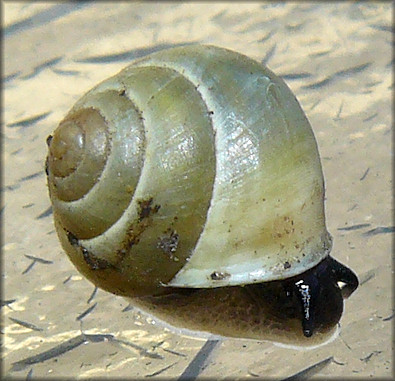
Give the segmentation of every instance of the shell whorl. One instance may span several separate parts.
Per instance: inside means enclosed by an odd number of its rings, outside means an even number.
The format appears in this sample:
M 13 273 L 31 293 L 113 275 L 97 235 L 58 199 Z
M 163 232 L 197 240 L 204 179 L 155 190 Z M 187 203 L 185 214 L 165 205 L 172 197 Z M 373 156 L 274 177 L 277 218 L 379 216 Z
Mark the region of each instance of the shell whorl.
M 63 237 L 62 241 L 72 259 L 80 258 L 77 266 L 87 267 L 84 273 L 92 280 L 91 268 L 95 277 L 102 272 L 119 271 L 119 277 L 132 271 L 139 273 L 138 279 L 127 279 L 127 288 L 121 286 L 117 293 L 129 293 L 131 288 L 135 294 L 150 292 L 164 282 L 168 282 L 185 263 L 197 242 L 204 225 L 212 193 L 215 170 L 214 137 L 209 113 L 194 85 L 184 77 L 170 69 L 137 68 L 131 75 L 118 76 L 94 89 L 75 105 L 55 132 L 51 141 L 48 165 L 50 193 L 54 207 L 55 219 L 62 228 Z M 54 154 L 66 145 L 69 152 L 78 152 L 77 157 L 69 155 L 59 158 Z M 88 173 L 84 169 L 87 162 L 100 163 Z M 91 159 L 91 151 L 97 152 L 101 160 Z M 180 92 L 184 95 L 177 103 L 173 101 Z M 76 131 L 80 133 L 74 139 L 67 137 Z M 151 264 L 153 257 L 157 266 Z M 144 276 L 148 279 L 141 285 Z M 62 174 L 57 168 L 64 168 Z
M 48 160 L 49 186 L 58 233 L 62 243 L 72 260 L 87 277 L 107 290 L 120 294 L 142 295 L 157 292 L 163 284 L 182 287 L 209 287 L 256 282 L 292 276 L 316 265 L 330 251 L 330 237 L 326 230 L 323 204 L 324 184 L 316 143 L 311 128 L 298 103 L 283 81 L 257 62 L 227 50 L 208 46 L 187 46 L 157 53 L 137 61 L 113 77 L 96 86 L 77 103 L 56 130 L 50 143 Z

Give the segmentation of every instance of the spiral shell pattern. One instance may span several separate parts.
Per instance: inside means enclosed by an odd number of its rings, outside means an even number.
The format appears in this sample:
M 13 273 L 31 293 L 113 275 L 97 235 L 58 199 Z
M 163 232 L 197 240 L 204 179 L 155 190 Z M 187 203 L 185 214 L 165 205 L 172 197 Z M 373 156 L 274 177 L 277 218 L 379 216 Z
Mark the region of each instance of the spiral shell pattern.
M 97 285 L 113 293 L 132 296 L 160 293 L 168 287 L 209 287 L 253 283 L 289 277 L 311 268 L 330 252 L 331 240 L 325 226 L 324 205 L 324 182 L 316 143 L 310 126 L 297 101 L 283 81 L 262 65 L 242 55 L 212 46 L 192 45 L 158 52 L 135 62 L 115 76 L 101 83 L 81 98 L 61 122 L 48 142 L 47 174 L 56 227 L 63 247 L 79 270 Z

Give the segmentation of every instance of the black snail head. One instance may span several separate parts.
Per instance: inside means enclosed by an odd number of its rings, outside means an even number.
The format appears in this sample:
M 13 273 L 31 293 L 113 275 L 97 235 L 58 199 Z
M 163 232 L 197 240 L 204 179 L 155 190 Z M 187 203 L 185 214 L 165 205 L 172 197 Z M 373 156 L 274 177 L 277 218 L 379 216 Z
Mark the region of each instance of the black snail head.
M 347 298 L 358 286 L 358 279 L 352 271 L 329 256 L 316 265 L 302 274 L 286 279 L 241 286 L 210 288 L 167 288 L 167 292 L 163 295 L 140 297 L 133 300 L 134 305 L 177 327 L 184 326 L 191 330 L 206 331 L 225 336 L 263 339 L 295 346 L 312 347 L 324 343 L 333 338 L 343 311 L 343 298 Z M 220 277 L 220 273 L 215 273 L 212 277 Z
M 302 326 L 303 332 L 306 337 L 312 336 L 316 327 L 322 325 L 334 324 L 339 320 L 343 310 L 343 298 L 347 298 L 359 285 L 358 279 L 354 273 L 348 268 L 329 256 L 309 270 L 297 276 L 291 278 L 287 284 L 290 292 L 295 294 L 300 303 L 302 312 Z M 343 287 L 339 286 L 339 282 L 344 283 Z

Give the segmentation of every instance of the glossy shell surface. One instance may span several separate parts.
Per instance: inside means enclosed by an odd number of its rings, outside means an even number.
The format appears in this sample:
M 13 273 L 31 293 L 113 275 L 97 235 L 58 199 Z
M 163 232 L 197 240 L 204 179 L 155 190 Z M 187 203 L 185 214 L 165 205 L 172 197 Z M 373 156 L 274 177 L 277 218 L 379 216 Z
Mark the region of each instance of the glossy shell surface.
M 158 52 L 136 61 L 119 73 L 98 85 L 79 100 L 53 134 L 47 163 L 48 181 L 58 235 L 66 252 L 80 271 L 100 287 L 117 294 L 134 296 L 155 294 L 168 287 L 207 288 L 256 283 L 287 278 L 303 272 L 313 267 L 330 253 L 331 239 L 325 225 L 324 204 L 324 181 L 316 142 L 310 125 L 295 97 L 283 81 L 264 66 L 246 56 L 217 47 L 201 45 L 191 45 Z

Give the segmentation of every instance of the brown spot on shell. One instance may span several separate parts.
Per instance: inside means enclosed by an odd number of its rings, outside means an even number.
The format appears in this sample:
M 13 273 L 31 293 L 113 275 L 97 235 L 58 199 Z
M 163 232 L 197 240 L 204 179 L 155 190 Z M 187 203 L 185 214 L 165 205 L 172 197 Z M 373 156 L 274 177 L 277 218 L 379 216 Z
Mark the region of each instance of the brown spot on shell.
M 77 237 L 73 234 L 71 232 L 67 232 L 67 236 L 69 243 L 73 246 L 79 246 L 79 241 Z
M 159 237 L 158 240 L 157 244 L 157 248 L 160 248 L 164 253 L 168 254 L 171 259 L 175 259 L 174 255 L 173 255 L 176 251 L 178 247 L 179 241 L 179 236 L 176 231 L 174 231 L 170 229 L 170 234 L 163 236 Z
M 48 177 L 49 175 L 49 171 L 48 162 L 48 158 L 47 156 L 45 163 L 45 172 Z
M 129 227 L 125 241 L 124 241 L 122 249 L 118 250 L 117 254 L 121 260 L 129 250 L 132 246 L 138 244 L 140 240 L 140 237 L 144 232 L 152 223 L 152 215 L 157 213 L 160 209 L 160 205 L 153 205 L 153 197 L 149 197 L 149 198 L 137 201 L 138 205 L 138 219 L 132 222 Z
M 127 232 L 127 236 L 124 244 L 124 248 L 119 251 L 120 256 L 123 257 L 127 250 L 124 250 L 130 248 L 134 245 L 138 244 L 140 239 L 141 234 L 143 233 L 150 224 L 148 220 L 145 220 L 139 223 L 133 223 L 129 228 Z
M 280 240 L 291 235 L 295 232 L 294 224 L 294 220 L 289 216 L 278 216 L 273 222 L 273 228 L 272 237 L 276 240 Z
M 113 267 L 110 263 L 105 260 L 102 259 L 97 257 L 85 248 L 81 246 L 83 258 L 90 268 L 92 270 L 101 270 Z
M 48 146 L 49 146 L 53 138 L 53 136 L 51 135 L 49 135 L 46 140 L 47 147 Z
M 153 198 L 151 196 L 149 199 L 143 200 L 138 201 L 139 207 L 139 222 L 140 222 L 144 219 L 150 217 L 151 214 L 154 214 L 158 212 L 160 208 L 160 205 L 156 205 L 152 207 L 153 202 Z
M 214 271 L 210 276 L 211 280 L 223 280 L 229 278 L 231 275 L 228 273 L 224 272 L 220 272 Z
M 107 269 L 112 267 L 114 266 L 105 260 L 97 257 L 93 254 L 94 253 L 89 252 L 86 248 L 81 245 L 80 246 L 79 240 L 75 235 L 70 232 L 67 232 L 67 238 L 70 244 L 74 247 L 80 248 L 84 260 L 87 264 L 91 270 L 100 270 Z
M 284 264 L 284 269 L 288 269 L 291 268 L 291 265 L 287 260 Z

